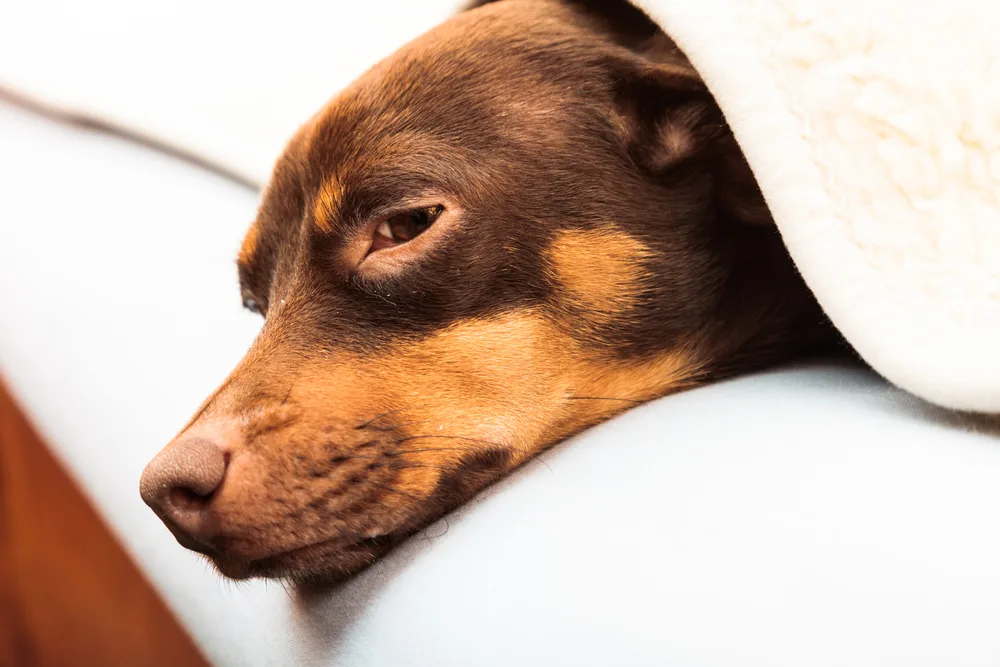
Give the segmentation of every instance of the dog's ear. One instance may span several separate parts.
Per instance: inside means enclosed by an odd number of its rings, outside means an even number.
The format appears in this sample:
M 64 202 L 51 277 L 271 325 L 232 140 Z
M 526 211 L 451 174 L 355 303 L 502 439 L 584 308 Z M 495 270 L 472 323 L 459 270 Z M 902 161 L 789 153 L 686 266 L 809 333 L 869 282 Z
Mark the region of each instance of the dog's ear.
M 678 46 L 642 11 L 624 0 L 562 0 L 585 14 L 600 31 L 618 47 L 609 53 L 615 96 L 615 124 L 620 128 L 634 162 L 655 177 L 667 177 L 688 165 L 711 172 L 717 207 L 733 220 L 749 224 L 771 224 L 772 218 L 754 177 L 722 113 L 701 77 Z
M 655 46 L 650 50 L 632 48 L 611 53 L 609 57 L 614 97 L 614 122 L 619 128 L 630 154 L 639 166 L 652 173 L 666 172 L 691 161 L 704 159 L 710 149 L 719 139 L 722 116 L 700 78 L 685 58 L 673 56 L 661 46 Z
M 615 124 L 619 127 L 633 157 L 641 167 L 654 172 L 666 170 L 687 161 L 702 157 L 721 135 L 722 116 L 703 81 L 688 59 L 672 40 L 643 12 L 624 0 L 562 0 L 563 4 L 572 8 L 600 40 L 593 47 L 602 51 L 611 79 L 614 101 Z
M 654 179 L 671 179 L 682 170 L 697 170 L 710 175 L 716 206 L 720 213 L 735 222 L 757 225 L 772 224 L 773 220 L 752 171 L 728 125 L 722 112 L 695 71 L 686 60 L 680 61 L 672 57 L 665 60 L 650 59 L 646 53 L 615 64 L 615 124 L 620 128 L 629 153 L 636 165 Z
M 667 177 L 688 165 L 711 172 L 717 207 L 735 221 L 751 224 L 770 224 L 772 219 L 752 173 L 720 110 L 700 76 L 684 53 L 642 10 L 626 0 L 549 0 L 572 10 L 601 41 L 593 47 L 604 51 L 614 87 L 615 103 L 613 123 L 619 130 L 635 163 L 653 177 Z M 463 6 L 464 11 L 502 0 L 471 0 Z

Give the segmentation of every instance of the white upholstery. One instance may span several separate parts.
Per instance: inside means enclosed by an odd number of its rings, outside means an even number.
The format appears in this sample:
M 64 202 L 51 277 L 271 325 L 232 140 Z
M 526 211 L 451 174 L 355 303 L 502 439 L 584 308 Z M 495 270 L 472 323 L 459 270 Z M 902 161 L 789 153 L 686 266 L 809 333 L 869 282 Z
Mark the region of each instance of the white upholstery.
M 182 549 L 137 497 L 139 471 L 242 355 L 259 322 L 241 310 L 232 261 L 257 196 L 187 165 L 105 136 L 89 135 L 0 106 L 0 371 L 61 456 L 210 658 L 218 665 L 414 666 L 697 665 L 709 667 L 862 665 L 988 666 L 1000 663 L 1000 445 L 996 427 L 964 422 L 900 393 L 866 371 L 823 365 L 776 371 L 687 392 L 642 407 L 558 447 L 447 521 L 431 529 L 340 589 L 305 597 L 272 583 L 227 584 L 197 556 Z

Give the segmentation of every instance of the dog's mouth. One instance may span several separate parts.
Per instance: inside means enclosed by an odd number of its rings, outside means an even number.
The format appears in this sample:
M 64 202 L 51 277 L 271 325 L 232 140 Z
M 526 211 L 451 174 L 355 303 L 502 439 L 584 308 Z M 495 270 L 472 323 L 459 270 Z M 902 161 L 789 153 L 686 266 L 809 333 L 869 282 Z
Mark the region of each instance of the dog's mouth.
M 298 569 L 295 565 L 306 563 L 314 566 L 320 560 L 327 561 L 336 566 L 338 553 L 355 551 L 381 553 L 386 549 L 385 543 L 389 541 L 390 534 L 377 535 L 352 541 L 339 536 L 320 539 L 310 543 L 279 551 L 263 557 L 247 558 L 225 547 L 225 540 L 217 540 L 212 544 L 203 543 L 192 538 L 167 517 L 160 517 L 181 546 L 208 558 L 223 575 L 231 579 L 239 580 L 261 577 L 279 578 L 293 576 Z
M 173 450 L 185 454 L 184 443 L 192 442 L 192 452 L 182 463 L 200 456 L 220 468 L 221 482 L 211 478 L 215 488 L 207 495 L 186 487 L 162 492 L 164 483 L 146 479 L 144 497 L 182 546 L 205 556 L 223 577 L 235 580 L 269 578 L 295 582 L 334 583 L 366 568 L 401 542 L 480 491 L 516 464 L 513 448 L 495 439 L 496 426 L 482 439 L 474 433 L 451 434 L 438 419 L 437 426 L 411 434 L 401 426 L 424 423 L 416 419 L 389 421 L 383 413 L 357 426 L 358 418 L 345 418 L 341 424 L 294 422 L 282 414 L 244 427 L 238 436 L 254 443 L 226 459 L 224 466 L 212 457 L 216 444 L 190 435 Z M 194 485 L 205 465 L 191 473 Z
M 329 584 L 338 582 L 363 569 L 407 538 L 411 532 L 392 532 L 386 534 L 352 540 L 336 537 L 321 540 L 259 558 L 247 559 L 227 551 L 198 548 L 192 549 L 205 555 L 223 576 L 235 580 L 244 580 L 258 578 L 283 579 L 299 584 Z

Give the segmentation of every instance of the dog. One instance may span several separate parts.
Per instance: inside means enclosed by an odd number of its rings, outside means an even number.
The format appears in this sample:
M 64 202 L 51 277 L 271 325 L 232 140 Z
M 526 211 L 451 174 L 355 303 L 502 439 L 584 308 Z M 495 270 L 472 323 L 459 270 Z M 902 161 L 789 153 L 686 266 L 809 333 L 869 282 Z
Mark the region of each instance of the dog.
M 331 582 L 348 576 L 550 446 L 644 401 L 835 346 L 840 339 L 799 277 L 781 241 L 747 163 L 703 81 L 677 46 L 642 12 L 623 1 L 502 0 L 476 3 L 373 67 L 311 118 L 292 139 L 277 163 L 237 260 L 244 305 L 264 316 L 263 328 L 245 358 L 142 474 L 141 495 L 185 547 L 203 553 L 229 578 L 271 577 L 303 582 Z

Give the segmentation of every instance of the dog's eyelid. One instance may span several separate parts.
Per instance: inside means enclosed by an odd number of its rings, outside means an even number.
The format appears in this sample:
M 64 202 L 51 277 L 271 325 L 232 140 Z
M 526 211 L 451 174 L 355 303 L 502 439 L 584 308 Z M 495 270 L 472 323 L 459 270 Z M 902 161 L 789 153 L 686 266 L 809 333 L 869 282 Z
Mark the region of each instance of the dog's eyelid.
M 384 209 L 369 217 L 373 220 L 386 220 L 402 216 L 420 213 L 426 213 L 433 218 L 440 216 L 445 210 L 444 205 L 438 203 L 428 204 L 429 203 L 416 202 L 416 203 Z
M 370 279 L 396 275 L 445 240 L 463 217 L 462 207 L 446 197 L 438 198 L 425 197 L 402 206 L 384 210 L 380 216 L 370 218 L 364 232 L 358 235 L 351 251 L 344 256 L 359 277 Z
M 370 255 L 385 249 L 397 247 L 406 244 L 425 233 L 438 219 L 445 210 L 444 206 L 440 204 L 436 204 L 429 206 L 422 206 L 395 212 L 381 218 L 374 231 L 374 237 L 366 256 Z

